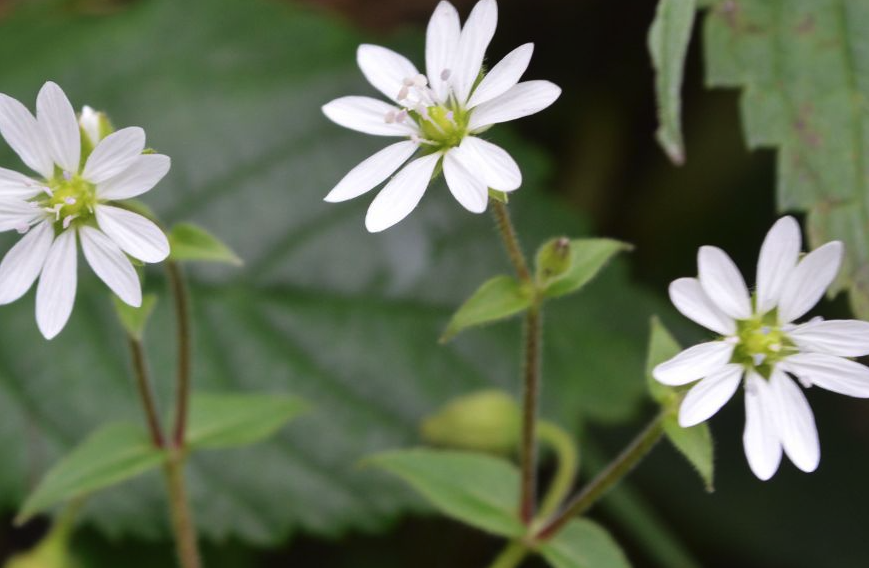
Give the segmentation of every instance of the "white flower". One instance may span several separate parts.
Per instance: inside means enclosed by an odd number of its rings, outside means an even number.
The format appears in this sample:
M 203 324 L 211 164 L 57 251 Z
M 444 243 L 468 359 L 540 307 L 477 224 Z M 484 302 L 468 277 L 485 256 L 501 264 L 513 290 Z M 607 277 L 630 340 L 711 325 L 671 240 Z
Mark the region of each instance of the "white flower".
M 325 115 L 339 125 L 368 134 L 406 138 L 383 149 L 361 163 L 348 173 L 324 199 L 329 202 L 339 202 L 362 195 L 385 181 L 419 150 L 419 154 L 385 185 L 370 206 L 366 219 L 367 230 L 377 232 L 389 228 L 407 216 L 419 202 L 437 168 L 441 163 L 448 187 L 458 202 L 471 212 L 482 213 L 488 205 L 488 187 L 506 193 L 521 186 L 522 177 L 518 166 L 509 154 L 501 148 L 477 136 L 494 124 L 509 121 L 539 112 L 554 102 L 560 94 L 560 88 L 547 81 L 518 82 L 530 62 L 534 44 L 525 44 L 511 52 L 481 78 L 481 72 L 486 48 L 493 37 L 497 22 L 496 0 L 479 0 L 462 29 L 456 8 L 444 0 L 436 8 L 427 27 L 426 54 L 427 76 L 421 74 L 407 58 L 386 48 L 373 45 L 360 45 L 357 55 L 358 64 L 368 81 L 392 102 L 388 103 L 370 97 L 350 96 L 334 100 L 322 107 Z
M 47 82 L 38 93 L 36 118 L 17 100 L 0 93 L 0 134 L 28 167 L 39 175 L 34 177 L 0 168 L 0 231 L 16 230 L 24 235 L 0 262 L 0 304 L 10 303 L 21 297 L 39 276 L 36 298 L 36 316 L 38 327 L 47 339 L 53 338 L 65 325 L 73 306 L 77 281 L 77 242 L 79 238 L 85 258 L 93 270 L 120 299 L 132 306 L 139 306 L 142 300 L 139 278 L 126 254 L 145 262 L 160 262 L 168 256 L 169 248 L 167 238 L 157 226 L 145 217 L 108 203 L 137 196 L 150 190 L 170 169 L 170 158 L 157 154 L 143 154 L 146 133 L 139 127 L 124 128 L 101 139 L 86 160 L 82 159 L 80 126 L 69 100 L 56 83 Z
M 677 309 L 688 318 L 721 335 L 720 339 L 691 347 L 653 369 L 654 378 L 671 387 L 699 381 L 683 398 L 678 421 L 685 428 L 710 419 L 733 395 L 744 378 L 746 418 L 743 442 L 750 469 L 762 480 L 770 479 L 779 466 L 783 449 L 793 463 L 804 472 L 815 471 L 820 459 L 818 435 L 810 405 L 792 377 L 806 388 L 813 385 L 853 397 L 869 398 L 869 368 L 848 358 L 869 354 L 869 323 L 855 320 L 813 320 L 800 324 L 791 323 L 809 311 L 818 302 L 839 271 L 844 247 L 839 241 L 830 242 L 800 258 L 801 240 L 799 225 L 792 217 L 783 217 L 771 228 L 762 246 L 757 267 L 757 289 L 751 296 L 741 275 L 729 256 L 717 247 L 702 247 L 698 254 L 698 278 L 680 278 L 670 285 L 670 297 Z

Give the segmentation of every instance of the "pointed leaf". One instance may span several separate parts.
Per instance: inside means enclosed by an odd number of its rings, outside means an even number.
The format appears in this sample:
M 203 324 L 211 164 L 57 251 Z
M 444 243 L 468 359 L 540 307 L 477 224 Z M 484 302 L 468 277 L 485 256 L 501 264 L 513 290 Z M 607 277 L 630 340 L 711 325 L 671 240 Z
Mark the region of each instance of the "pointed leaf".
M 652 374 L 653 369 L 659 364 L 670 359 L 680 352 L 682 348 L 660 321 L 656 315 L 651 321 L 646 364 L 646 380 L 649 391 L 653 399 L 663 405 L 669 405 L 676 404 L 680 398 L 678 391 L 655 380 Z
M 544 295 L 552 298 L 578 291 L 595 277 L 617 253 L 624 251 L 631 250 L 631 245 L 611 239 L 575 239 L 570 241 L 570 260 L 569 267 L 560 277 L 551 279 L 544 289 Z
M 578 519 L 567 524 L 564 529 L 538 548 L 538 552 L 555 568 L 629 568 L 630 564 L 619 546 L 608 532 L 598 524 L 588 519 Z
M 518 537 L 526 532 L 517 515 L 517 499 L 519 484 L 519 475 L 515 467 L 507 461 L 480 454 L 462 452 L 413 449 L 383 453 L 367 459 L 365 463 L 381 468 L 401 478 L 415 489 L 445 515 L 488 532 L 507 537 Z
M 103 427 L 92 434 L 80 445 L 53 467 L 48 472 L 25 502 L 16 521 L 24 522 L 34 515 L 62 502 L 120 483 L 156 467 L 164 461 L 165 455 L 163 451 L 153 446 L 148 436 L 140 426 L 124 423 L 115 423 Z
M 171 250 L 170 259 L 178 261 L 203 261 L 224 263 L 239 266 L 244 263 L 230 248 L 206 230 L 196 225 L 189 223 L 181 223 L 174 226 L 168 235 Z
M 191 399 L 190 422 L 187 434 L 187 441 L 191 448 L 212 449 L 235 447 L 253 444 L 271 436 L 288 422 L 307 410 L 307 404 L 295 396 L 272 394 L 253 394 L 231 393 L 224 394 L 206 393 L 194 393 Z
M 145 294 L 142 299 L 142 305 L 138 308 L 129 305 L 122 301 L 116 296 L 112 296 L 113 304 L 117 315 L 123 327 L 130 336 L 137 340 L 141 340 L 143 336 L 145 328 L 157 302 L 158 297 L 154 294 Z
M 687 428 L 679 425 L 677 416 L 674 412 L 666 417 L 663 424 L 665 433 L 668 439 L 689 462 L 693 466 L 704 482 L 706 490 L 710 492 L 714 490 L 713 442 L 709 427 L 706 422 Z
M 453 316 L 442 336 L 440 341 L 445 343 L 461 331 L 470 327 L 477 326 L 501 320 L 524 311 L 531 305 L 531 297 L 529 293 L 515 278 L 505 275 L 495 277 L 484 283 L 459 309 Z

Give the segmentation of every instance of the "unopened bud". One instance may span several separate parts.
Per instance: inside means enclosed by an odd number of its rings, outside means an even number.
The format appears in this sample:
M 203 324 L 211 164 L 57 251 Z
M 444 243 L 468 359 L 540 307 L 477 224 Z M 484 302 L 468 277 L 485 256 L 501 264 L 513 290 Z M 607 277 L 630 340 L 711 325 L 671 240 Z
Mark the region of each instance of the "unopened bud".
M 114 127 L 106 114 L 95 110 L 91 107 L 84 105 L 79 118 L 79 124 L 81 132 L 83 160 L 86 159 L 103 138 L 114 132 Z
M 549 241 L 542 246 L 538 251 L 536 259 L 537 279 L 543 285 L 556 278 L 564 274 L 571 267 L 571 243 L 569 239 L 565 237 L 560 237 Z
M 423 438 L 429 443 L 453 448 L 502 454 L 512 453 L 518 447 L 521 427 L 521 412 L 515 401 L 506 393 L 495 390 L 486 390 L 455 399 L 433 415 L 424 420 L 421 427 Z

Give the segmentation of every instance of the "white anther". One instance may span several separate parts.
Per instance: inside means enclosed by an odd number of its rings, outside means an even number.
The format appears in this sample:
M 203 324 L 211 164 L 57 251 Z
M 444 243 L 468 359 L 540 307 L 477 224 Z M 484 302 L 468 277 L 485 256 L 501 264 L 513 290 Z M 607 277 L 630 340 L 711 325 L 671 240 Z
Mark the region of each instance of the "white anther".
M 404 86 L 409 87 L 413 86 L 415 83 L 415 77 L 407 77 L 402 80 Z
M 404 123 L 408 116 L 407 110 L 403 109 L 397 113 L 394 118 L 395 122 L 398 123 Z
M 752 356 L 752 357 L 755 368 L 756 367 L 762 364 L 766 358 L 766 354 L 756 354 Z
M 399 101 L 407 99 L 409 94 L 409 87 L 406 85 L 400 89 L 397 98 Z
M 65 217 L 63 221 L 63 228 L 65 229 L 69 228 L 70 225 L 73 220 L 79 216 L 77 215 L 72 215 Z
M 76 199 L 73 197 L 68 197 L 64 199 L 64 200 L 67 205 L 73 205 L 76 203 Z
M 451 70 L 449 69 L 443 69 L 440 74 L 440 77 L 442 81 L 448 81 L 451 75 Z
M 22 221 L 17 224 L 16 223 L 15 229 L 18 233 L 23 235 L 29 231 L 30 225 L 27 223 Z
M 772 344 L 769 346 L 769 350 L 775 353 L 777 353 L 782 349 L 782 345 L 778 343 L 774 343 L 776 344 Z
M 429 121 L 430 117 L 427 107 L 421 104 L 417 104 L 414 109 L 424 120 Z
M 413 78 L 413 82 L 412 84 L 418 88 L 422 88 L 427 86 L 428 82 L 427 78 L 424 74 L 419 74 Z
M 387 124 L 391 124 L 395 122 L 396 120 L 396 111 L 392 110 L 391 110 L 386 113 L 386 114 L 384 119 Z
M 50 187 L 46 186 L 43 186 L 42 188 L 45 193 L 49 195 L 49 197 L 53 197 L 55 195 L 54 194 Z
M 70 172 L 66 171 L 64 171 L 62 175 L 63 177 L 66 181 L 70 181 L 72 179 L 72 175 Z

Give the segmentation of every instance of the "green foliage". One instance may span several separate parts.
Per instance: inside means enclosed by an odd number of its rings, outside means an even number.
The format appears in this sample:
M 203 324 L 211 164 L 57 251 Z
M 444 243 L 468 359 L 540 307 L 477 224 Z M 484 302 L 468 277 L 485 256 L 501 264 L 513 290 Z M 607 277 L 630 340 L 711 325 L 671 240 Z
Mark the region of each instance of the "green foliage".
M 532 302 L 531 292 L 515 278 L 505 275 L 501 275 L 486 281 L 459 309 L 453 316 L 440 339 L 442 343 L 448 341 L 461 331 L 470 327 L 481 325 L 504 319 L 522 312 L 529 308 Z
M 192 223 L 179 223 L 172 228 L 168 235 L 171 250 L 170 259 L 177 261 L 204 261 L 225 263 L 238 266 L 243 264 L 242 260 L 227 246 L 216 237 L 202 228 Z
M 192 449 L 213 449 L 235 447 L 253 444 L 272 435 L 289 421 L 297 417 L 306 410 L 306 404 L 297 397 L 277 394 L 263 394 L 229 393 L 225 394 L 203 393 L 194 393 L 191 398 L 190 419 L 187 435 L 187 442 Z
M 518 446 L 521 423 L 521 410 L 513 398 L 502 391 L 492 389 L 469 394 L 451 401 L 441 409 L 424 420 L 421 427 L 421 433 L 427 442 L 436 445 L 466 450 L 506 454 L 514 452 Z
M 97 430 L 49 471 L 24 504 L 16 520 L 20 523 L 55 505 L 128 480 L 160 465 L 165 459 L 165 453 L 154 446 L 141 427 L 124 423 L 113 423 Z
M 383 469 L 399 477 L 412 486 L 445 515 L 485 531 L 509 538 L 522 536 L 526 528 L 518 521 L 516 500 L 519 488 L 519 473 L 513 465 L 501 459 L 474 453 L 420 449 L 412 449 L 384 453 L 367 459 L 366 463 Z
M 865 203 L 869 185 L 869 161 L 866 136 L 869 129 L 869 47 L 865 31 L 869 21 L 869 3 L 851 0 L 804 0 L 793 2 L 759 0 L 717 1 L 706 16 L 704 35 L 707 84 L 714 87 L 737 87 L 743 89 L 741 107 L 744 129 L 749 147 L 778 149 L 777 204 L 780 211 L 808 211 L 808 237 L 813 248 L 836 238 L 846 244 L 846 260 L 835 290 L 847 288 L 855 314 L 862 318 L 869 317 L 869 214 Z
M 681 427 L 678 423 L 678 411 L 686 388 L 669 387 L 658 382 L 651 375 L 655 366 L 673 357 L 681 351 L 681 347 L 656 316 L 651 322 L 646 372 L 647 385 L 652 396 L 662 407 L 666 414 L 663 424 L 665 434 L 670 441 L 691 464 L 701 477 L 708 491 L 712 491 L 714 486 L 713 443 L 708 424 L 704 423 L 688 428 Z
M 555 568 L 629 568 L 630 564 L 619 546 L 604 528 L 589 519 L 578 519 L 567 524 L 564 529 L 549 541 L 539 547 L 538 552 Z
M 154 294 L 144 294 L 142 298 L 142 305 L 138 308 L 132 307 L 125 303 L 115 296 L 112 298 L 116 313 L 120 322 L 127 333 L 135 339 L 140 340 L 142 339 L 146 325 L 156 305 L 158 297 Z
M 609 239 L 575 239 L 570 241 L 570 260 L 567 269 L 559 276 L 549 279 L 543 291 L 544 296 L 553 298 L 576 292 L 591 281 L 611 260 L 617 253 L 630 250 L 631 246 L 625 243 Z
M 681 123 L 681 92 L 686 55 L 694 21 L 696 8 L 694 0 L 659 0 L 655 18 L 648 35 L 648 47 L 655 71 L 655 86 L 658 108 L 658 117 L 660 124 L 656 134 L 657 139 L 672 161 L 677 164 L 684 164 L 685 154 Z

